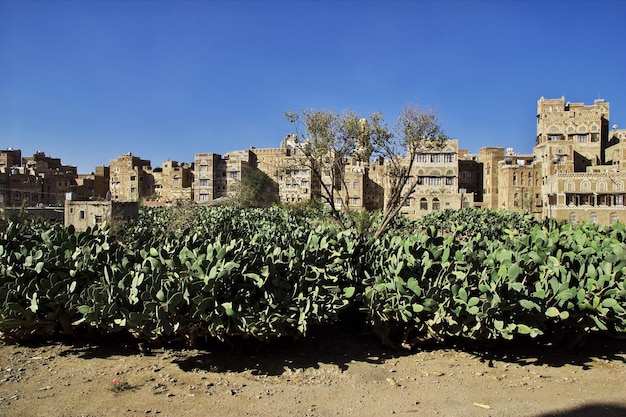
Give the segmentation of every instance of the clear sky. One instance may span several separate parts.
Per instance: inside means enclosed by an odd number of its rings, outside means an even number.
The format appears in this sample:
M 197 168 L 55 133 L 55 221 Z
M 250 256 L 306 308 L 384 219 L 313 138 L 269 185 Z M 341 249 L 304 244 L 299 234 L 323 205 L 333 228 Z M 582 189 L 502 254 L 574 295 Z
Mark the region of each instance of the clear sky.
M 536 102 L 541 96 L 591 104 L 599 97 L 611 103 L 610 123 L 626 127 L 626 1 L 619 0 L 442 0 L 438 1 L 382 0 L 208 0 L 204 1 L 144 0 L 57 0 L 0 0 L 0 149 L 20 148 L 26 157 L 39 150 L 87 173 L 129 151 L 159 167 L 164 159 L 192 163 L 195 153 L 210 152 L 221 153 L 253 147 L 277 147 L 292 127 L 282 116 L 286 110 L 308 108 L 354 111 L 365 116 L 381 110 L 390 124 L 405 105 L 413 104 L 436 109 L 447 134 L 459 140 L 459 148 L 476 152 L 483 146 L 513 147 L 518 153 L 531 153 L 536 138 Z

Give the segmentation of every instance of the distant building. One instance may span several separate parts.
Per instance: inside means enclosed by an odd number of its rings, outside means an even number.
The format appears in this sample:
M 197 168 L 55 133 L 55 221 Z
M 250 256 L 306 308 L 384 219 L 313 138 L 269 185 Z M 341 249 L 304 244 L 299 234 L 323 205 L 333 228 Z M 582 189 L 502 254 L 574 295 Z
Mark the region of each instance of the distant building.
M 46 156 L 43 152 L 37 152 L 31 157 L 21 157 L 21 150 L 7 149 L 0 152 L 0 203 L 9 206 L 62 205 L 66 192 L 75 191 L 76 187 L 77 171 L 75 166 L 63 165 L 59 159 Z
M 191 201 L 193 198 L 192 190 L 193 174 L 193 165 L 184 164 L 180 164 L 176 161 L 166 160 L 161 167 L 155 168 L 152 172 L 154 184 L 154 189 L 153 198 L 160 202 L 166 203 L 175 203 L 181 201 Z
M 458 182 L 458 141 L 454 139 L 449 139 L 442 149 L 426 149 L 415 155 L 416 163 L 407 181 L 411 183 L 418 182 L 414 193 L 409 199 L 401 211 L 408 217 L 412 219 L 418 218 L 435 211 L 447 209 L 459 209 L 463 206 L 473 206 L 473 195 L 461 194 Z
M 626 176 L 624 155 L 626 132 L 617 128 L 609 129 L 609 103 L 598 98 L 592 105 L 565 102 L 565 98 L 547 99 L 541 97 L 537 105 L 537 131 L 536 144 L 531 155 L 519 155 L 511 149 L 497 148 L 480 148 L 479 161 L 483 168 L 483 206 L 494 209 L 524 210 L 535 214 L 537 218 L 553 218 L 574 223 L 584 221 L 605 224 L 613 223 L 617 221 L 626 222 L 625 188 Z
M 100 199 L 104 199 L 109 191 L 110 181 L 110 172 L 108 166 L 97 166 L 94 173 L 86 174 L 78 174 L 78 178 L 76 179 L 77 185 L 75 191 L 76 194 L 82 198 Z
M 152 173 L 151 164 L 149 160 L 144 160 L 129 153 L 111 161 L 110 166 L 110 190 L 113 201 L 129 202 L 127 201 L 138 201 L 143 198 L 150 198 L 154 192 L 154 179 Z
M 72 200 L 71 197 L 65 201 L 64 226 L 74 225 L 75 229 L 80 231 L 99 226 L 106 222 L 110 225 L 117 223 L 122 223 L 138 217 L 138 202 L 124 202 L 101 200 Z
M 227 153 L 223 156 L 215 153 L 199 153 L 195 154 L 194 169 L 193 197 L 195 202 L 201 204 L 211 203 L 219 199 L 224 199 L 232 194 L 241 180 L 247 169 L 256 169 L 257 163 L 255 153 L 251 150 L 241 150 Z
M 479 155 L 475 154 L 471 154 L 465 150 L 459 150 L 458 157 L 458 181 L 459 191 L 462 195 L 464 207 L 470 207 L 469 200 L 470 196 L 473 198 L 474 206 L 481 207 L 483 202 L 483 170 L 482 165 L 480 162 Z

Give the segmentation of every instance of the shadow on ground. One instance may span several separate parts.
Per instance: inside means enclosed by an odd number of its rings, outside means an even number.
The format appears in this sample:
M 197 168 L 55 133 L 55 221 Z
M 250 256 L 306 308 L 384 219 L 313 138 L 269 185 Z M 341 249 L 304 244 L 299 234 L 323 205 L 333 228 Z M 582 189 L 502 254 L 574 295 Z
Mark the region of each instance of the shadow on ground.
M 61 355 L 76 355 L 84 359 L 114 356 L 151 355 L 165 351 L 173 352 L 172 359 L 183 371 L 206 370 L 213 372 L 240 372 L 249 371 L 257 375 L 281 375 L 287 369 L 319 368 L 321 364 L 338 366 L 344 372 L 352 362 L 359 362 L 379 364 L 390 359 L 412 354 L 412 352 L 395 350 L 385 347 L 372 333 L 359 333 L 342 325 L 313 328 L 305 338 L 294 340 L 290 339 L 278 340 L 263 344 L 249 340 L 239 342 L 236 349 L 224 343 L 210 342 L 194 350 L 177 346 L 156 348 L 153 352 L 147 347 L 127 339 L 109 340 L 96 344 L 64 344 L 68 347 Z M 462 342 L 445 345 L 432 345 L 422 346 L 421 351 L 431 351 L 451 349 L 467 352 L 490 364 L 494 361 L 529 366 L 561 367 L 567 365 L 575 365 L 587 370 L 597 361 L 618 361 L 626 364 L 626 340 L 614 339 L 595 333 L 588 338 L 585 345 L 575 351 L 547 345 L 528 339 L 488 347 L 470 346 Z M 575 416 L 584 414 L 570 414 Z
M 391 358 L 409 354 L 408 352 L 395 351 L 385 348 L 372 334 L 356 334 L 340 327 L 331 328 L 313 330 L 307 337 L 297 340 L 283 340 L 275 341 L 262 345 L 254 344 L 235 350 L 222 346 L 210 351 L 204 351 L 195 356 L 173 361 L 184 371 L 207 370 L 214 372 L 239 372 L 250 371 L 256 375 L 279 376 L 289 369 L 319 368 L 321 364 L 328 365 L 335 365 L 344 372 L 351 362 L 363 362 L 375 364 L 380 364 Z
M 505 344 L 501 344 L 490 349 L 481 350 L 477 349 L 466 349 L 467 351 L 488 362 L 496 361 L 517 364 L 523 366 L 530 365 L 556 367 L 561 367 L 567 365 L 579 366 L 583 369 L 589 369 L 594 361 L 616 361 L 626 364 L 626 340 L 613 338 L 599 333 L 589 335 L 584 345 L 574 349 L 568 349 L 563 347 L 548 345 L 528 339 L 516 341 Z
M 609 404 L 600 403 L 596 404 L 591 404 L 574 408 L 568 410 L 555 412 L 549 412 L 534 416 L 535 417 L 626 417 L 626 407 L 615 404 Z

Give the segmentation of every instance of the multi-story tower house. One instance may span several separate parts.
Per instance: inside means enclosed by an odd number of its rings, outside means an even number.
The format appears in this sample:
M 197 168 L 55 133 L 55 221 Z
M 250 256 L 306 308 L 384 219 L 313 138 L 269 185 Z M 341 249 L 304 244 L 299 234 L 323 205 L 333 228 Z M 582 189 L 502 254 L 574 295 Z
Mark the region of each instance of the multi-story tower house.
M 539 216 L 541 215 L 542 202 L 541 163 L 536 161 L 535 155 L 528 155 L 516 154 L 512 148 L 507 148 L 504 159 L 497 161 L 498 185 L 498 208 L 510 210 L 520 210 L 534 213 Z
M 9 148 L 5 150 L 0 150 L 0 204 L 9 205 L 14 205 L 14 199 L 16 196 L 12 191 L 10 178 L 12 174 L 17 174 L 19 169 L 22 167 L 22 161 L 21 150 Z M 17 197 L 19 202 L 18 205 L 21 204 L 21 192 Z
M 208 203 L 215 200 L 220 197 L 226 195 L 226 165 L 220 154 L 210 153 L 196 153 L 195 156 L 193 176 L 194 174 L 193 191 L 194 200 L 198 203 Z
M 608 143 L 609 103 L 601 99 L 595 100 L 593 105 L 587 106 L 582 103 L 566 103 L 564 97 L 557 99 L 546 99 L 542 97 L 538 100 L 537 111 L 537 138 L 534 153 L 543 164 L 543 177 L 554 174 L 558 168 L 551 163 L 555 158 L 559 159 L 558 172 L 584 172 L 586 167 L 593 165 L 600 165 L 604 163 L 604 149 Z
M 349 210 L 359 210 L 365 208 L 366 204 L 366 192 L 368 183 L 369 161 L 361 161 L 359 158 L 351 157 L 346 162 L 343 168 L 344 172 L 343 184 L 338 191 L 342 191 L 344 196 L 343 201 L 347 202 Z M 343 188 L 345 184 L 345 190 Z
M 238 184 L 249 168 L 256 168 L 256 157 L 252 150 L 242 150 L 228 153 L 223 156 L 212 153 L 201 153 L 195 154 L 194 170 L 193 197 L 195 202 L 202 203 L 208 203 L 219 199 L 227 197 L 235 191 Z
M 498 173 L 498 162 L 503 161 L 505 157 L 505 152 L 504 148 L 498 147 L 484 147 L 479 150 L 479 161 L 482 166 L 483 172 L 482 178 L 483 196 L 483 207 L 495 210 L 499 210 Z
M 0 152 L 0 199 L 3 204 L 16 206 L 23 205 L 37 205 L 41 204 L 52 205 L 59 205 L 63 203 L 66 193 L 76 190 L 77 167 L 61 164 L 60 159 L 48 157 L 42 152 L 37 152 L 31 157 L 22 158 L 19 150 L 8 149 Z
M 403 208 L 401 212 L 411 219 L 419 218 L 434 211 L 445 209 L 459 209 L 462 205 L 462 198 L 472 198 L 472 202 L 467 204 L 473 204 L 473 196 L 466 195 L 460 196 L 458 184 L 458 140 L 451 139 L 446 141 L 443 149 L 426 149 L 415 155 L 416 160 L 414 165 L 413 172 L 409 174 L 407 181 L 412 182 L 416 181 L 417 185 L 415 191 Z M 387 195 L 388 185 L 385 194 Z
M 111 161 L 110 166 L 110 188 L 112 200 L 115 201 L 128 202 L 137 201 L 142 198 L 149 198 L 154 192 L 154 183 L 150 161 L 139 158 L 129 153 Z
M 364 179 L 364 206 L 366 209 L 371 211 L 376 210 L 383 209 L 385 200 L 384 201 L 385 191 L 385 167 L 383 158 L 377 158 L 369 162 Z
M 110 181 L 110 170 L 108 166 L 97 166 L 94 172 L 87 174 L 78 174 L 76 192 L 77 196 L 83 199 L 87 198 L 92 199 L 105 199 L 109 191 Z
M 30 175 L 36 176 L 42 179 L 43 185 L 43 192 L 39 202 L 48 205 L 63 205 L 66 193 L 75 191 L 77 184 L 76 180 L 78 176 L 76 167 L 62 164 L 60 159 L 46 156 L 44 152 L 35 152 L 32 157 L 24 157 L 24 163 L 25 171 L 28 171 Z M 30 177 L 29 182 L 37 182 L 40 181 Z
M 161 167 L 155 168 L 152 173 L 154 178 L 154 188 L 155 198 L 159 201 L 167 203 L 182 201 L 188 201 L 192 200 L 192 191 L 193 167 L 185 163 L 180 164 L 176 161 L 166 160 Z
M 292 134 L 287 134 L 281 143 L 280 148 L 251 149 L 256 157 L 257 168 L 268 176 L 270 180 L 264 200 L 268 202 L 282 202 L 295 203 L 307 201 L 314 197 L 319 196 L 320 190 L 320 184 L 307 164 L 305 157 L 298 144 L 296 136 Z
M 10 169 L 12 167 L 20 167 L 23 165 L 22 162 L 21 150 L 17 149 L 9 148 L 5 150 L 0 150 L 0 172 L 6 169 Z
M 459 150 L 458 157 L 458 181 L 459 191 L 462 196 L 463 202 L 463 207 L 469 207 L 469 195 L 473 196 L 474 206 L 482 206 L 483 197 L 483 169 L 482 165 L 479 161 L 479 155 L 475 154 L 471 154 L 466 150 Z
M 565 103 L 564 98 L 551 100 L 547 100 L 542 97 L 538 102 L 537 119 L 537 144 L 534 150 L 535 155 L 542 165 L 542 194 L 544 201 L 542 215 L 572 222 L 589 221 L 606 224 L 619 220 L 626 221 L 626 206 L 624 206 L 624 184 L 626 180 L 626 174 L 619 169 L 621 163 L 615 158 L 621 158 L 620 151 L 621 146 L 619 138 L 609 138 L 609 103 L 601 99 L 595 100 L 593 105 L 587 106 L 581 103 Z

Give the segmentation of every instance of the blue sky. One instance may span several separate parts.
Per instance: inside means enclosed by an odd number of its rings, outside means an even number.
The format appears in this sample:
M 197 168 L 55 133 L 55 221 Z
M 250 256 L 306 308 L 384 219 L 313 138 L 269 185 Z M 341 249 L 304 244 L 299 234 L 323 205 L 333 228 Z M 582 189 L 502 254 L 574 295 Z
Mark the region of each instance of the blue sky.
M 619 0 L 518 0 L 443 0 L 439 1 L 367 0 L 274 0 L 194 1 L 140 0 L 82 1 L 0 0 L 0 148 L 20 148 L 25 156 L 40 150 L 87 173 L 127 152 L 151 160 L 154 168 L 168 159 L 191 163 L 196 152 L 223 153 L 253 147 L 276 147 L 292 127 L 282 116 L 286 110 L 308 108 L 351 110 L 363 115 L 381 110 L 390 124 L 405 105 L 413 104 L 436 109 L 447 134 L 459 140 L 459 148 L 476 152 L 483 146 L 513 147 L 519 153 L 530 153 L 534 144 L 537 100 L 542 96 L 589 104 L 602 97 L 611 103 L 610 121 L 626 128 L 626 24 L 626 2 Z

